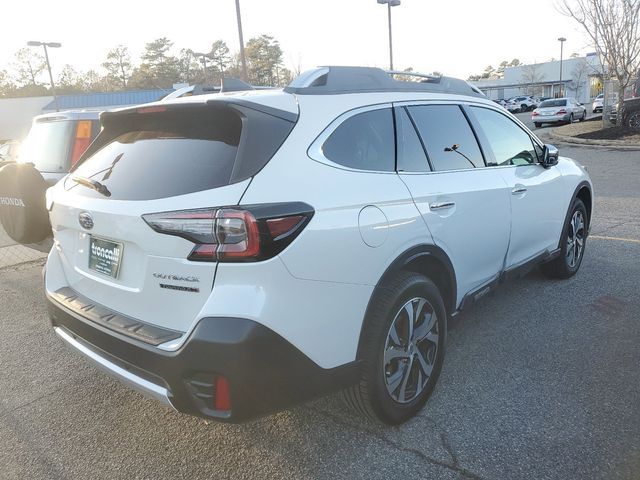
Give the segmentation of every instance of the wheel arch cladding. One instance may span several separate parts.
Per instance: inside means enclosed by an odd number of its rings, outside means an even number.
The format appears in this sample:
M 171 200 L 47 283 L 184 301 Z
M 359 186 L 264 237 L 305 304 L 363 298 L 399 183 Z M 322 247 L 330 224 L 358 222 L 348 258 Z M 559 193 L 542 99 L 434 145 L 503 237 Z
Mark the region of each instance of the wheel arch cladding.
M 361 358 L 362 350 L 362 341 L 367 319 L 370 315 L 370 308 L 372 308 L 373 300 L 379 290 L 384 288 L 399 272 L 406 271 L 418 273 L 424 275 L 436 284 L 443 298 L 447 313 L 451 314 L 456 310 L 457 290 L 457 283 L 454 269 L 452 263 L 446 253 L 439 247 L 432 245 L 420 245 L 406 251 L 396 258 L 386 270 L 378 282 L 369 301 L 360 333 L 357 354 L 357 359 Z
M 586 208 L 587 212 L 587 225 L 589 228 L 592 215 L 592 194 L 589 188 L 586 184 L 582 184 L 579 188 L 578 192 L 575 196 L 575 198 L 579 198 L 584 204 Z

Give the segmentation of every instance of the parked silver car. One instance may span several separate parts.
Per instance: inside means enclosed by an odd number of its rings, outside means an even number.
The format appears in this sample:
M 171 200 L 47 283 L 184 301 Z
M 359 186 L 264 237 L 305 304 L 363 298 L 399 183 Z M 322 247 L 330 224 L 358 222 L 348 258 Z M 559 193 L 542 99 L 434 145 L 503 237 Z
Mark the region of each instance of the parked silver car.
M 536 128 L 540 128 L 543 124 L 558 123 L 571 123 L 575 120 L 584 121 L 586 118 L 586 108 L 574 98 L 558 98 L 544 101 L 532 112 L 532 120 Z

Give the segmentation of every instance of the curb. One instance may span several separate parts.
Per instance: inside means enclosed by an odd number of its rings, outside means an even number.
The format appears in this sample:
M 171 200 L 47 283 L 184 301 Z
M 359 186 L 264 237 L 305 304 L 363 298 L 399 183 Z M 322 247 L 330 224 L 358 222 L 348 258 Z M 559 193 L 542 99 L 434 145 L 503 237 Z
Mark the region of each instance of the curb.
M 640 144 L 630 144 L 617 140 L 601 140 L 582 139 L 556 133 L 554 129 L 548 133 L 550 137 L 561 142 L 581 146 L 586 146 L 604 149 L 612 149 L 632 151 L 640 151 Z

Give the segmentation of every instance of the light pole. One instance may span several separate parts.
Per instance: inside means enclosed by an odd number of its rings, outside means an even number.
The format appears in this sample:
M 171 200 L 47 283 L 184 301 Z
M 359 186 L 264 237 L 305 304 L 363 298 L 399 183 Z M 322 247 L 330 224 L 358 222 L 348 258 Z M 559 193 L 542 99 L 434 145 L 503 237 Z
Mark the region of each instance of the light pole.
M 32 41 L 28 41 L 27 45 L 31 47 L 37 47 L 42 46 L 44 49 L 45 57 L 49 75 L 51 87 L 54 98 L 54 103 L 57 111 L 59 111 L 59 108 L 56 94 L 55 87 L 50 64 L 47 47 L 52 48 L 57 48 L 61 47 L 61 43 L 55 42 L 46 42 Z
M 560 60 L 560 97 L 564 97 L 564 92 L 562 80 L 563 55 L 563 45 L 566 40 L 567 39 L 563 37 L 559 37 L 558 40 L 559 41 L 561 45 Z
M 239 0 L 236 0 L 236 8 L 238 29 L 240 48 L 240 54 L 242 73 L 242 80 L 246 81 L 248 80 L 246 60 L 245 53 L 243 36 L 242 27 L 240 4 Z
M 204 77 L 204 81 L 206 84 L 207 80 L 207 67 L 206 60 L 208 57 L 209 59 L 208 54 L 204 53 L 194 52 L 193 55 L 194 55 L 201 58 L 201 61 L 203 65 Z
M 389 46 L 389 56 L 390 70 L 394 71 L 393 62 L 393 56 L 392 33 L 391 6 L 392 7 L 401 5 L 401 0 L 377 0 L 377 4 L 386 4 L 388 9 L 388 24 Z

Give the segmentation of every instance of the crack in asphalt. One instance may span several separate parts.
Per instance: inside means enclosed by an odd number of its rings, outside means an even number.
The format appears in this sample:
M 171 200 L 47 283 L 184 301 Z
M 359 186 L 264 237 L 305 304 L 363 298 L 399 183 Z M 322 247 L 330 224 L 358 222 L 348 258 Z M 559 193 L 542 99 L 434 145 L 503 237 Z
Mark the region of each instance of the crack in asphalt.
M 427 417 L 418 417 L 424 418 L 434 424 L 437 429 L 441 430 L 440 436 L 440 440 L 443 447 L 452 458 L 452 463 L 448 463 L 431 457 L 419 450 L 405 446 L 372 429 L 356 426 L 343 420 L 331 412 L 318 408 L 307 406 L 306 408 L 313 410 L 327 417 L 337 424 L 351 429 L 369 434 L 391 447 L 399 451 L 412 454 L 418 457 L 425 462 L 451 470 L 467 478 L 475 480 L 483 480 L 482 477 L 459 465 L 457 457 L 450 445 L 446 433 L 441 428 L 437 426 L 433 420 Z
M 10 414 L 14 413 L 31 406 L 46 398 L 50 398 L 51 396 L 56 394 L 70 386 L 76 383 L 78 379 L 75 379 L 39 396 L 38 397 L 27 402 L 7 409 L 3 411 L 0 411 L 0 420 L 7 418 Z M 86 379 L 89 375 L 79 378 L 82 380 Z

